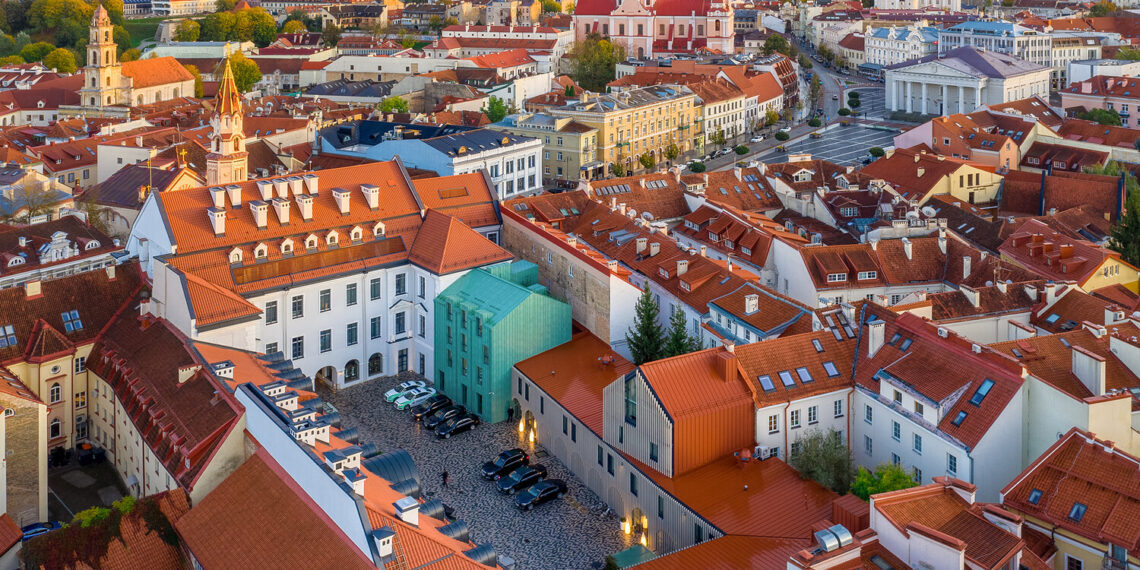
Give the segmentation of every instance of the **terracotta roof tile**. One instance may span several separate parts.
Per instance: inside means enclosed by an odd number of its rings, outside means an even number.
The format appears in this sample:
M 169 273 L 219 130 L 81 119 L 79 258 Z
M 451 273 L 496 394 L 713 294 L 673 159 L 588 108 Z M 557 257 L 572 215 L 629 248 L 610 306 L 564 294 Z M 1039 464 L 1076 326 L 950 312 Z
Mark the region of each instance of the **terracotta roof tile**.
M 1091 278 L 1106 260 L 1110 258 L 1119 259 L 1119 254 L 1093 244 L 1088 241 L 1070 238 L 1060 234 L 1038 220 L 1030 219 L 1023 223 L 1003 244 L 999 249 L 1002 254 L 1028 269 L 1048 279 L 1060 281 L 1076 281 L 1080 284 Z
M 454 216 L 472 228 L 501 224 L 496 204 L 495 196 L 482 172 L 476 172 L 460 175 L 414 179 L 412 185 L 426 209 L 432 209 Z
M 368 568 L 374 566 L 360 551 L 274 460 L 268 452 L 261 448 L 176 523 L 176 528 L 194 556 L 203 566 L 220 568 L 241 566 L 272 567 L 286 560 L 291 565 L 309 567 Z
M 425 215 L 422 226 L 409 252 L 409 261 L 440 275 L 497 262 L 510 260 L 514 257 L 511 253 L 483 237 L 459 220 L 444 213 L 429 209 Z
M 587 192 L 592 199 L 608 204 L 614 200 L 636 211 L 638 215 L 649 212 L 655 220 L 667 220 L 679 218 L 689 213 L 689 209 L 684 197 L 684 187 L 673 174 L 666 172 L 590 181 Z
M 1073 372 L 1073 351 L 1079 348 L 1105 359 L 1105 385 L 1106 391 L 1140 388 L 1140 379 L 1110 348 L 1111 333 L 1099 338 L 1086 328 L 1069 332 L 1037 336 L 989 345 L 993 349 L 1009 355 L 1023 364 L 1034 376 L 1077 399 L 1083 399 L 1101 396 L 1092 392 Z M 1140 331 L 1135 325 L 1129 323 L 1109 326 L 1115 333 L 1127 337 L 1137 335 Z
M 0 553 L 5 553 L 14 546 L 19 543 L 22 537 L 22 530 L 16 523 L 9 514 L 5 513 L 0 516 Z
M 767 538 L 733 535 L 729 535 L 676 551 L 639 565 L 638 568 L 649 570 L 670 570 L 680 568 L 728 569 L 751 568 L 785 568 L 789 558 L 801 550 L 811 546 L 810 540 L 799 538 Z
M 842 340 L 838 340 L 830 329 L 736 346 L 735 351 L 748 382 L 752 384 L 755 394 L 754 398 L 757 408 L 853 387 L 852 368 L 856 347 L 856 341 L 841 334 Z M 794 385 L 787 387 L 778 375 L 782 372 L 790 373 Z
M 133 89 L 139 89 L 180 82 L 192 81 L 194 78 L 179 61 L 172 57 L 167 56 L 142 59 L 122 63 L 122 75 L 131 79 Z

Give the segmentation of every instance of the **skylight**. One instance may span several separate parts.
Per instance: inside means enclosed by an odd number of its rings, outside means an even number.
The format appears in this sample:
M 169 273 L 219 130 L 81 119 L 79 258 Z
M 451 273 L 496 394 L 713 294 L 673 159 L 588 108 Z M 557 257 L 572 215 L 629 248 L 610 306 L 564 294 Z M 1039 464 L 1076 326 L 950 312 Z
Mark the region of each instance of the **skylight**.
M 823 352 L 825 350 L 824 349 L 821 343 L 818 339 L 812 339 L 812 343 L 817 353 Z
M 833 361 L 827 361 L 822 364 L 829 378 L 834 377 L 840 375 Z
M 83 328 L 83 324 L 76 310 L 71 310 L 71 311 L 63 313 L 61 315 L 66 332 L 72 332 L 84 329 Z
M 1074 503 L 1067 517 L 1075 522 L 1080 522 L 1084 515 L 1088 507 L 1082 503 L 1078 502 L 1074 502 Z
M 893 346 L 901 339 L 901 334 L 896 332 L 892 337 L 888 343 L 889 344 Z
M 785 387 L 794 387 L 795 383 L 790 371 L 780 371 L 778 374 L 782 382 Z
M 1045 322 L 1049 324 L 1053 324 L 1057 322 L 1059 320 L 1060 316 L 1059 314 L 1051 314 L 1046 318 Z
M 1028 498 L 1028 502 L 1035 505 L 1038 504 L 1044 493 L 1039 489 L 1033 488 Z
M 14 333 L 14 329 L 12 325 L 6 325 L 0 328 L 0 348 L 4 348 L 17 345 L 16 337 Z
M 813 381 L 812 377 L 809 370 L 805 367 L 797 367 L 796 371 L 802 383 L 809 383 Z
M 960 426 L 968 414 L 964 411 L 959 411 L 958 413 L 952 421 L 953 426 Z
M 901 351 L 906 351 L 911 345 L 914 339 L 906 338 L 899 347 Z
M 979 406 L 987 395 L 994 385 L 993 381 L 987 378 L 982 383 L 970 399 L 970 403 L 976 406 Z
M 758 377 L 758 379 L 762 386 L 765 392 L 775 391 L 774 385 L 769 375 L 763 375 Z

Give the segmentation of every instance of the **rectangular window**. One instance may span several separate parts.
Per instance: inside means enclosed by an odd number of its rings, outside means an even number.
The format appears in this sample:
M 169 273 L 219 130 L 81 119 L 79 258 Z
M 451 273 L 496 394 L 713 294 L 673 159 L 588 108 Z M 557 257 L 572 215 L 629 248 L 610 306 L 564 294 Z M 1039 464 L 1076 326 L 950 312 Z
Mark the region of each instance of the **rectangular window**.
M 901 427 L 899 423 L 895 421 L 892 421 L 892 438 L 897 441 L 900 441 L 901 437 Z
M 357 284 L 354 283 L 346 285 L 346 306 L 353 306 L 357 304 Z
M 483 356 L 483 360 L 484 364 L 490 364 L 490 359 L 489 346 L 483 344 L 482 348 Z
M 420 275 L 419 280 L 419 288 L 418 295 L 421 299 L 426 298 L 426 278 Z
M 810 406 L 808 409 L 808 421 L 809 425 L 816 424 L 818 421 L 818 406 Z
M 398 351 L 398 361 L 397 366 L 398 372 L 404 372 L 408 370 L 408 349 L 402 349 Z
M 323 353 L 331 351 L 331 329 L 322 330 L 319 334 L 319 349 L 321 353 Z
M 664 518 L 664 500 L 662 496 L 657 496 L 657 511 L 659 520 Z
M 576 442 L 576 424 L 572 423 L 571 426 L 571 434 L 570 432 L 572 442 Z
M 291 358 L 295 360 L 303 358 L 304 354 L 304 337 L 302 336 L 292 338 L 291 349 L 292 356 Z
M 637 496 L 638 492 L 637 478 L 635 473 L 630 472 L 630 492 L 633 496 Z
M 540 414 L 544 414 L 544 397 L 540 395 Z
M 657 443 L 650 442 L 649 447 L 649 456 L 651 461 L 656 462 L 658 461 L 658 455 L 659 451 Z
M 370 279 L 370 300 L 377 300 L 381 298 L 382 286 L 382 279 L 378 278 Z
M 382 323 L 381 317 L 372 317 L 370 320 L 370 339 L 377 339 L 381 337 L 381 321 Z
M 790 413 L 790 428 L 795 429 L 801 427 L 800 418 L 800 410 L 792 410 Z
M 834 417 L 839 418 L 843 416 L 843 400 L 834 400 L 833 407 Z
M 873 408 L 869 405 L 865 405 L 865 422 L 869 424 L 873 424 Z
M 922 484 L 922 470 L 917 467 L 913 467 L 914 477 L 914 481 L 920 485 Z
M 277 309 L 278 307 L 277 301 L 270 301 L 266 303 L 264 311 L 265 320 L 265 324 L 269 325 L 277 323 L 278 319 Z
M 703 542 L 703 528 L 698 524 L 694 524 L 694 540 L 697 544 Z
M 902 403 L 902 393 L 897 390 L 894 391 L 893 401 L 896 403 Z
M 637 400 L 636 395 L 637 388 L 634 374 L 628 374 L 624 381 L 625 409 L 625 422 L 636 427 Z
M 979 407 L 982 402 L 994 385 L 993 381 L 987 378 L 983 382 L 971 398 L 970 403 Z
M 355 346 L 358 342 L 358 323 L 349 323 L 346 328 L 346 344 L 349 346 Z
M 953 475 L 957 473 L 957 457 L 951 454 L 947 454 L 947 472 Z
M 419 318 L 418 335 L 422 338 L 426 338 L 426 316 L 420 314 Z
M 562 421 L 562 430 L 564 435 L 567 435 L 569 430 L 569 425 L 568 418 L 564 415 L 563 414 Z
M 86 371 L 85 362 L 87 357 L 81 356 L 77 357 L 74 363 L 74 373 L 78 374 L 82 373 Z
M 395 314 L 395 335 L 404 334 L 406 331 L 406 313 L 400 312 Z
M 891 455 L 891 462 L 895 465 L 900 465 L 901 463 L 901 459 L 897 454 L 893 453 Z
M 917 434 L 913 434 L 913 449 L 916 454 L 921 455 L 922 451 L 922 440 L 921 436 Z
M 303 296 L 299 295 L 292 297 L 291 313 L 293 319 L 302 318 L 304 315 Z
M 319 312 L 326 312 L 331 310 L 331 290 L 325 289 L 327 290 L 321 290 L 319 294 Z
M 779 432 L 779 417 L 777 414 L 769 415 L 768 422 L 768 428 L 770 434 L 774 434 Z
M 278 343 L 267 343 L 264 350 L 265 354 L 270 354 L 274 353 L 278 351 Z
M 918 415 L 923 415 L 924 409 L 924 408 L 923 404 L 917 401 L 916 401 L 914 405 L 914 412 Z
M 396 275 L 395 288 L 395 295 L 401 295 L 406 294 L 406 274 L 402 273 Z
M 873 448 L 873 441 L 871 437 L 864 435 L 864 443 L 865 451 L 868 455 L 872 454 Z
M 597 448 L 597 462 L 599 466 L 602 466 L 604 462 L 604 455 L 603 448 L 600 444 Z
M 608 474 L 612 476 L 614 475 L 614 465 L 613 458 L 612 454 L 607 454 L 606 461 L 606 466 Z
M 835 364 L 831 361 L 823 362 L 823 366 L 829 378 L 833 378 L 839 376 L 839 373 Z

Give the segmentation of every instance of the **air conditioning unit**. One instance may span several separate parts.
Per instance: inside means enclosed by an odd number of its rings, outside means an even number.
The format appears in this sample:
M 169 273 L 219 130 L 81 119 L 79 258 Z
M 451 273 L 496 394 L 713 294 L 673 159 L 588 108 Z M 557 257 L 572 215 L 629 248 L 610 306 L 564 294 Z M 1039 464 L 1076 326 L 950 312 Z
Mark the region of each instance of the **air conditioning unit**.
M 754 457 L 759 460 L 765 460 L 771 457 L 771 450 L 769 446 L 764 445 L 760 445 L 755 447 L 754 452 Z

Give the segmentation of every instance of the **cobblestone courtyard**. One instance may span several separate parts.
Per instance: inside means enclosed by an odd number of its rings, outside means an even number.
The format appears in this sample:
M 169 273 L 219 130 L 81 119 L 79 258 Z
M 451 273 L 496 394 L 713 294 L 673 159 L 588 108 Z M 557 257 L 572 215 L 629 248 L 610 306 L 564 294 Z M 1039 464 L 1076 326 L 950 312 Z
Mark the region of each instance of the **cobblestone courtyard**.
M 472 540 L 478 544 L 491 543 L 497 553 L 514 558 L 517 568 L 550 570 L 600 568 L 606 556 L 629 546 L 628 538 L 620 532 L 618 518 L 607 510 L 606 505 L 580 482 L 553 456 L 522 442 L 515 426 L 507 423 L 485 424 L 447 440 L 441 440 L 412 420 L 410 412 L 397 410 L 383 400 L 383 393 L 399 382 L 395 377 L 374 380 L 333 394 L 322 390 L 322 398 L 337 407 L 345 428 L 357 428 L 361 443 L 374 443 L 383 451 L 402 448 L 409 452 L 416 462 L 425 496 L 431 498 L 438 497 L 455 509 L 455 516 L 468 522 Z M 499 494 L 492 483 L 482 479 L 480 469 L 483 462 L 494 458 L 500 451 L 512 447 L 522 447 L 532 452 L 532 463 L 540 463 L 548 468 L 550 478 L 564 479 L 571 489 L 565 499 L 545 504 L 528 513 L 514 508 L 514 497 Z M 447 489 L 442 488 L 441 472 L 449 471 L 450 480 Z

